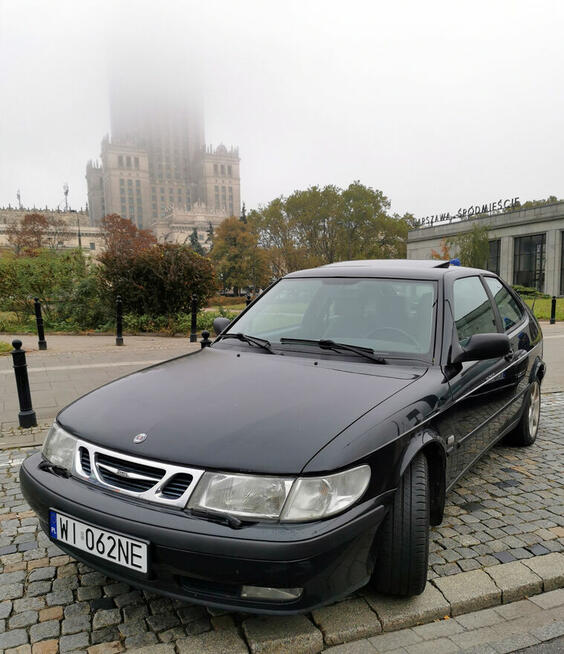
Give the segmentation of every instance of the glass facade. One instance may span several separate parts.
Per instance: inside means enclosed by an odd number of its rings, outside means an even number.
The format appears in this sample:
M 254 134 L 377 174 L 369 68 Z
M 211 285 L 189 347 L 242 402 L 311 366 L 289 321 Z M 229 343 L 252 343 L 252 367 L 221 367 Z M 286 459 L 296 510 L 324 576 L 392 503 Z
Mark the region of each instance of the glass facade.
M 540 291 L 544 291 L 546 248 L 546 233 L 514 238 L 514 274 L 513 283 L 527 287 L 535 288 Z
M 487 267 L 488 270 L 498 275 L 500 271 L 500 239 L 499 239 L 489 241 L 489 253 Z

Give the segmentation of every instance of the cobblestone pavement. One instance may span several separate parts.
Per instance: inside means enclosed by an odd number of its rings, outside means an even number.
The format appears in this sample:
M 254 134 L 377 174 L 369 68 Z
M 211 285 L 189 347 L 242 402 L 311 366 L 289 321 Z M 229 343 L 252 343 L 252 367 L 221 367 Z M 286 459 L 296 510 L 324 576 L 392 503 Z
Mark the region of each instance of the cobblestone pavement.
M 537 442 L 531 448 L 496 447 L 480 460 L 449 494 L 444 520 L 440 526 L 433 528 L 430 549 L 430 579 L 534 556 L 564 550 L 564 393 L 549 393 L 543 395 L 541 427 Z
M 170 600 L 118 583 L 67 557 L 38 528 L 37 520 L 21 496 L 17 476 L 21 461 L 35 450 L 26 448 L 6 450 L 0 454 L 0 650 L 16 654 L 49 654 L 75 652 L 102 654 L 149 645 L 146 654 L 190 653 L 215 652 L 251 652 L 318 652 L 325 646 L 371 636 L 387 630 L 403 609 L 397 604 L 362 591 L 349 600 L 307 615 L 288 618 L 261 618 L 228 613 Z M 438 613 L 425 615 L 431 619 L 493 605 L 468 603 L 457 610 L 451 597 L 458 597 L 457 579 L 465 587 L 486 578 L 500 603 L 502 582 L 516 567 L 532 576 L 531 591 L 550 590 L 564 584 L 564 514 L 564 427 L 562 420 L 564 393 L 544 394 L 540 436 L 533 447 L 521 449 L 498 446 L 485 456 L 450 493 L 444 523 L 432 531 L 430 577 L 432 581 L 421 598 L 426 608 L 434 606 Z M 401 652 L 451 652 L 463 648 L 463 632 L 468 629 L 460 617 L 445 622 L 432 640 L 423 627 L 413 629 L 414 639 Z M 553 571 L 552 587 L 529 571 L 542 561 Z M 342 652 L 384 651 L 382 641 L 353 643 L 361 649 L 341 649 Z M 500 611 L 517 618 L 507 605 L 488 614 L 493 621 Z M 521 648 L 547 638 L 538 638 L 522 643 Z M 513 651 L 477 648 L 476 652 Z M 555 621 L 550 608 L 547 624 Z M 425 650 L 427 640 L 438 642 Z M 454 578 L 449 575 L 469 571 Z

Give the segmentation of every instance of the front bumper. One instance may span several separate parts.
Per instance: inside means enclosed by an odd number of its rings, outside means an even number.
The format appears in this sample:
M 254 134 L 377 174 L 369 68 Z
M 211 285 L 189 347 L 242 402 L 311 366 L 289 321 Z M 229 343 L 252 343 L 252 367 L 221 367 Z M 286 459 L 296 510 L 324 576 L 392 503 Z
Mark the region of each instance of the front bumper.
M 49 510 L 53 509 L 99 527 L 149 541 L 150 570 L 145 576 L 80 551 L 58 541 L 53 541 L 64 551 L 109 576 L 135 586 L 179 599 L 212 606 L 249 612 L 285 614 L 300 613 L 341 598 L 366 584 L 373 570 L 375 554 L 374 537 L 386 511 L 384 504 L 376 499 L 363 502 L 341 515 L 320 522 L 288 525 L 261 523 L 251 524 L 238 529 L 212 521 L 188 515 L 184 511 L 137 501 L 72 478 L 66 479 L 39 468 L 41 454 L 35 454 L 22 463 L 20 482 L 24 496 L 39 518 L 43 530 L 49 535 Z M 243 599 L 240 595 L 242 585 L 281 588 L 304 588 L 300 599 L 286 602 Z

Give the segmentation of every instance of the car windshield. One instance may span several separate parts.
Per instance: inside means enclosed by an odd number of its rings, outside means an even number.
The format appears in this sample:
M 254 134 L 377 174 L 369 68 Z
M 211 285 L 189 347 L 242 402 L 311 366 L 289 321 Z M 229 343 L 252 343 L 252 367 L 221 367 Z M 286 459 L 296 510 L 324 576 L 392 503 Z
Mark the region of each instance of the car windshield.
M 316 340 L 324 339 L 372 349 L 379 353 L 407 355 L 430 355 L 432 349 L 436 291 L 436 282 L 385 278 L 297 278 L 282 280 L 266 293 L 229 329 L 227 333 L 242 333 L 264 339 L 275 345 L 285 338 Z

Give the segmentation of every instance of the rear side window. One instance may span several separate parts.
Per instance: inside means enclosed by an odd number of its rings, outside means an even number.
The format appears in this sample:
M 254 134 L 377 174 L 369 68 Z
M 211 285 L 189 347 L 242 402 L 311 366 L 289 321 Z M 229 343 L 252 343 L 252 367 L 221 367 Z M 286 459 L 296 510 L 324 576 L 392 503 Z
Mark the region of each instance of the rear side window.
M 520 322 L 523 316 L 523 312 L 516 301 L 499 280 L 491 277 L 486 277 L 485 280 L 494 298 L 501 316 L 505 331 L 509 331 L 513 326 Z
M 497 325 L 493 307 L 479 277 L 458 278 L 454 283 L 454 316 L 459 340 L 462 345 L 474 334 L 491 333 L 497 332 Z

